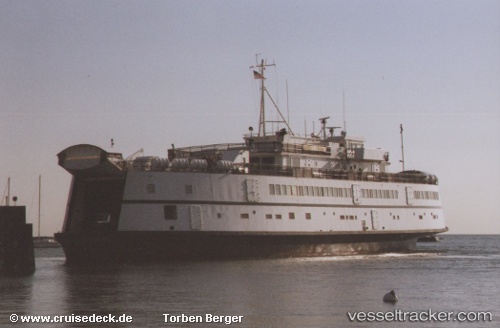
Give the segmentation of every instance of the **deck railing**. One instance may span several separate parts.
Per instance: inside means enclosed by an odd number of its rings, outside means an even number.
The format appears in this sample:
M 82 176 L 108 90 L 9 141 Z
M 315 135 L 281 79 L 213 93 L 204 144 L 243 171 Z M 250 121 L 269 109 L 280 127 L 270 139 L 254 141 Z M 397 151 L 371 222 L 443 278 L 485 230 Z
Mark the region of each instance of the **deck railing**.
M 387 182 L 406 183 L 429 184 L 438 184 L 438 180 L 435 175 L 419 172 L 382 173 L 376 172 L 366 172 L 343 170 L 319 169 L 315 168 L 293 167 L 279 165 L 253 164 L 246 164 L 243 170 L 240 165 L 238 170 L 234 170 L 233 172 L 241 174 L 266 175 L 271 176 L 283 176 L 307 178 L 313 178 L 362 181 L 374 181 Z
M 222 168 L 210 165 L 206 168 L 200 169 L 194 169 L 188 166 L 175 168 L 171 166 L 167 169 L 164 167 L 157 167 L 152 165 L 134 166 L 129 165 L 127 169 L 138 171 L 160 172 L 165 170 L 174 171 L 214 173 L 241 174 L 250 175 L 279 176 L 303 178 L 331 179 L 340 180 L 363 181 L 402 183 L 430 184 L 438 185 L 438 180 L 435 175 L 419 172 L 382 173 L 376 172 L 365 172 L 345 170 L 339 170 L 323 169 L 300 167 L 293 167 L 280 165 L 262 164 L 235 164 L 231 167 L 226 167 Z
M 186 147 L 169 149 L 168 152 L 173 155 L 168 157 L 183 158 L 192 158 L 200 154 L 215 154 L 229 150 L 239 150 L 246 149 L 246 145 L 243 143 L 226 143 L 224 144 L 217 144 L 198 146 Z

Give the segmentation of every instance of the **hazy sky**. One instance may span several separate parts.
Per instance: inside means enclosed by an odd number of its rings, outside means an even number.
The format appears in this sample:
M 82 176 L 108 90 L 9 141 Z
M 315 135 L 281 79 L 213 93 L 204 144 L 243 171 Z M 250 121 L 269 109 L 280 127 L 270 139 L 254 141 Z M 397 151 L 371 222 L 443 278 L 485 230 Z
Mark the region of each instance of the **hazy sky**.
M 146 155 L 165 156 L 170 145 L 182 146 L 241 141 L 249 126 L 258 127 L 258 87 L 249 67 L 255 64 L 257 54 L 277 66 L 267 70 L 269 90 L 286 112 L 285 86 L 288 80 L 290 122 L 296 132 L 318 130 L 320 117 L 332 116 L 331 125 L 342 125 L 342 94 L 345 90 L 347 134 L 366 137 L 368 147 L 381 147 L 391 152 L 392 171 L 401 170 L 399 123 L 404 125 L 406 169 L 417 169 L 438 174 L 446 221 L 451 233 L 500 233 L 500 1 L 409 1 L 311 1 L 46 1 L 0 0 L 0 190 L 3 196 L 7 178 L 11 177 L 11 195 L 19 196 L 18 204 L 28 206 L 29 222 L 36 222 L 38 208 L 36 195 L 38 176 L 42 174 L 42 235 L 50 235 L 62 228 L 71 175 L 57 165 L 56 154 L 68 146 L 88 142 L 109 149 L 111 137 L 115 140 L 114 151 L 122 152 L 125 157 L 144 147 Z

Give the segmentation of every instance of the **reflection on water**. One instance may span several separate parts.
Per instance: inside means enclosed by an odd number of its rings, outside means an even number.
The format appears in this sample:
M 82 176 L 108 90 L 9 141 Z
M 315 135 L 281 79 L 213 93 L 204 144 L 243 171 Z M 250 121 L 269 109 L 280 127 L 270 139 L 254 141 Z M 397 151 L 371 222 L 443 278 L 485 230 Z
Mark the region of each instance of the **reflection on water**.
M 6 305 L 12 305 L 20 311 L 25 311 L 25 312 L 31 308 L 31 304 L 33 284 L 33 279 L 30 277 L 25 277 L 0 276 L 0 313 L 2 314 L 2 318 L 4 317 L 4 313 L 2 309 L 4 309 Z M 0 323 L 4 323 L 1 320 Z
M 368 323 L 349 322 L 346 313 L 350 311 L 390 311 L 396 308 L 409 311 L 417 311 L 431 309 L 438 311 L 458 311 L 469 310 L 498 312 L 500 305 L 498 282 L 500 262 L 498 240 L 493 238 L 478 240 L 461 236 L 455 238 L 447 237 L 440 243 L 422 246 L 415 253 L 343 257 L 270 260 L 203 262 L 183 262 L 116 266 L 81 269 L 66 267 L 62 254 L 38 254 L 36 259 L 37 271 L 33 276 L 20 278 L 0 277 L 0 325 L 5 326 L 11 313 L 38 315 L 56 315 L 125 314 L 133 316 L 135 326 L 153 327 L 174 325 L 164 323 L 163 314 L 204 315 L 208 313 L 219 315 L 244 315 L 243 322 L 231 326 L 248 327 L 367 327 Z M 391 289 L 395 289 L 400 300 L 395 307 L 382 302 L 382 296 Z M 89 325 L 59 324 L 58 327 L 89 327 Z M 452 327 L 453 323 L 435 323 L 432 327 Z M 494 323 L 481 323 L 482 327 L 494 327 Z M 214 328 L 227 326 L 223 324 L 213 324 Z M 482 252 L 478 248 L 488 249 Z

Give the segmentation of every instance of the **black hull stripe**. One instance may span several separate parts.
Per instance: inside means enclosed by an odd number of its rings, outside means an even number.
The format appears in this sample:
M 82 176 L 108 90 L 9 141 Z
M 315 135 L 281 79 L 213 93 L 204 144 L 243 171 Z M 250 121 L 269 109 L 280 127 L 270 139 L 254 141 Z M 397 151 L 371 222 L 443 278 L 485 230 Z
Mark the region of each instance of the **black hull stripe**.
M 325 236 L 333 237 L 335 236 L 344 238 L 347 237 L 352 237 L 359 238 L 359 236 L 364 236 L 360 239 L 379 238 L 383 238 L 396 235 L 401 236 L 416 236 L 441 233 L 447 232 L 449 228 L 445 228 L 441 229 L 409 230 L 396 230 L 392 231 L 382 230 L 358 231 L 309 231 L 305 232 L 301 231 L 228 231 L 199 231 L 194 230 L 188 231 L 119 231 L 113 232 L 119 235 L 127 236 L 138 235 L 150 236 L 157 235 L 162 235 L 166 237 L 177 235 L 182 236 L 194 235 L 201 236 L 205 235 L 208 236 L 294 236 L 307 238 Z M 61 233 L 68 235 L 78 235 L 78 233 Z

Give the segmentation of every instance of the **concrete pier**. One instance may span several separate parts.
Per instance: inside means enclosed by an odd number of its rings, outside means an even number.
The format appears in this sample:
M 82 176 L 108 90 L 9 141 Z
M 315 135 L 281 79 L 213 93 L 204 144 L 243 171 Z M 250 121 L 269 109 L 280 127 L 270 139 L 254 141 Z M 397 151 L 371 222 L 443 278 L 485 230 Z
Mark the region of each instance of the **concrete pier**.
M 7 275 L 29 275 L 35 273 L 35 267 L 33 243 L 32 230 L 32 224 L 26 224 L 26 206 L 0 206 L 0 274 Z

